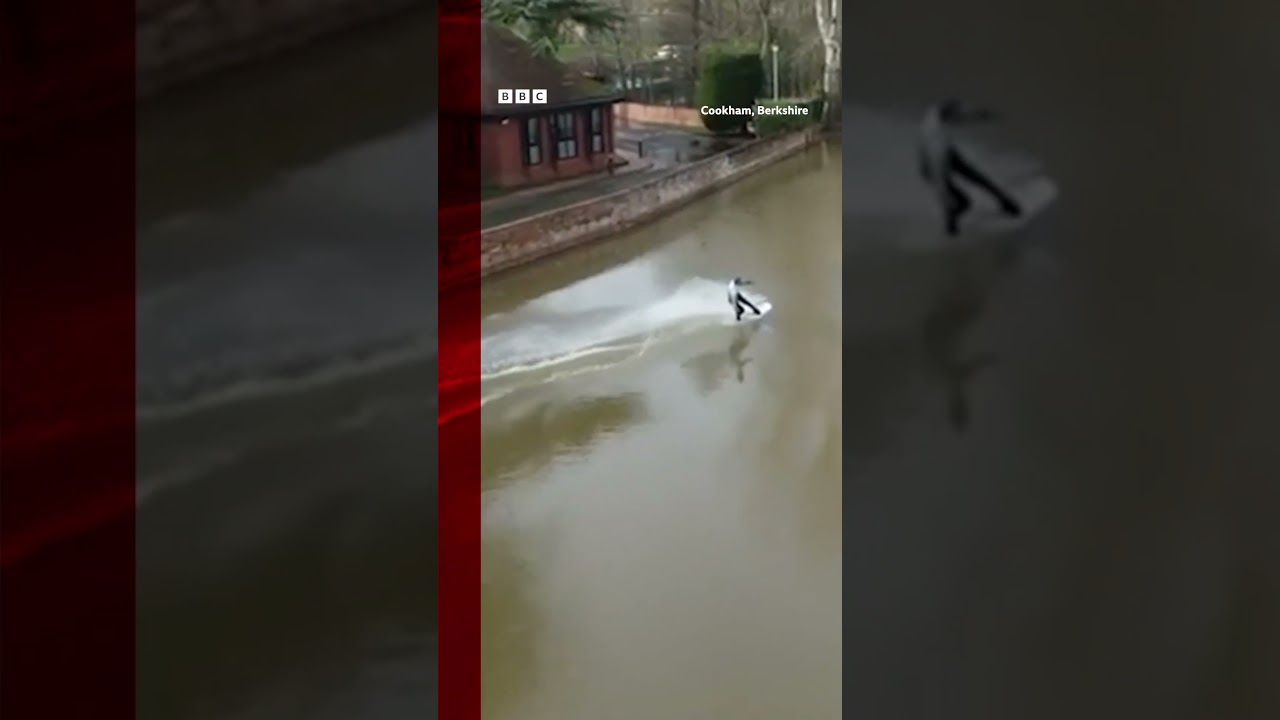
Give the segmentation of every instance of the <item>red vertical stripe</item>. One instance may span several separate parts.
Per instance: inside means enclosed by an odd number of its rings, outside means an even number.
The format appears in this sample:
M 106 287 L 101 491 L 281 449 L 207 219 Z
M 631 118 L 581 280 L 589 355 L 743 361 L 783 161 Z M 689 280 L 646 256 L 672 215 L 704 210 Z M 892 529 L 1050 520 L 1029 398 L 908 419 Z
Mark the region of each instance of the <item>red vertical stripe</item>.
M 480 220 L 480 32 L 478 3 L 444 3 L 441 13 L 439 55 L 439 178 L 441 186 L 439 236 L 439 533 L 439 715 L 444 720 L 478 720 L 481 711 L 480 616 L 480 428 L 479 404 L 480 344 L 479 242 Z
M 10 720 L 57 718 L 133 719 L 135 713 L 134 394 L 134 3 L 126 2 L 67 3 L 8 0 L 0 7 L 4 29 L 0 61 L 3 154 L 0 160 L 0 417 L 0 591 L 0 717 Z

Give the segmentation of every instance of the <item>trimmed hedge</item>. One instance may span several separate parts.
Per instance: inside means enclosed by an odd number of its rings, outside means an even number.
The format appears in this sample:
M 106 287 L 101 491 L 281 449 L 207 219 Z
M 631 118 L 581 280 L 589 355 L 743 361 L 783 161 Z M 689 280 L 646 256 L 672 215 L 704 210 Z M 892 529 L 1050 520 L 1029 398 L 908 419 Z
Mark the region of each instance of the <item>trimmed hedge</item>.
M 765 80 L 763 63 L 757 53 L 728 48 L 713 48 L 704 55 L 701 77 L 698 84 L 696 102 L 697 106 L 752 108 Z M 719 134 L 742 133 L 751 119 L 751 115 L 703 115 L 704 126 L 710 131 Z
M 809 109 L 809 115 L 761 115 L 754 118 L 754 129 L 757 137 L 767 137 L 799 130 L 812 125 L 816 125 L 821 122 L 824 103 L 822 98 L 803 99 L 793 98 L 794 99 L 764 100 L 760 101 L 756 104 L 767 107 L 790 106 L 803 106 Z

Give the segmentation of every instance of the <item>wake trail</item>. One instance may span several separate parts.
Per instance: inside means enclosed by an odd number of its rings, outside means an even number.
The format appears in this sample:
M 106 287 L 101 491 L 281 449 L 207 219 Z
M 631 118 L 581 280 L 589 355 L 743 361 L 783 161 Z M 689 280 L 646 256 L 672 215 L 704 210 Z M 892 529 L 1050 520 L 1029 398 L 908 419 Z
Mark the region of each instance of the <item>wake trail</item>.
M 500 318 L 506 327 L 485 333 L 481 341 L 481 382 L 489 387 L 501 380 L 516 382 L 536 376 L 543 382 L 607 368 L 642 355 L 656 344 L 713 327 L 735 322 L 728 304 L 724 282 L 694 277 L 667 294 L 636 305 L 536 313 L 522 310 Z M 491 388 L 484 390 L 482 403 L 513 391 L 513 387 Z M 762 296 L 752 296 L 762 301 L 768 301 Z

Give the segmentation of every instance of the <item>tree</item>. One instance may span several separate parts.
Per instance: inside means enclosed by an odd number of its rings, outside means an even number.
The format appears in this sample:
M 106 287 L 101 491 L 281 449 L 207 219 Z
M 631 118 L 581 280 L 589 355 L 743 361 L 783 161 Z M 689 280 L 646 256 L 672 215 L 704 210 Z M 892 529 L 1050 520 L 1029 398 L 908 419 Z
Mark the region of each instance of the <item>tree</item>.
M 700 72 L 699 64 L 702 50 L 702 21 L 701 17 L 702 7 L 702 0 L 691 0 L 690 11 L 691 49 L 690 59 L 692 63 L 691 69 L 693 78 L 697 78 Z
M 510 28 L 530 43 L 536 52 L 546 55 L 554 55 L 564 43 L 572 29 L 577 28 L 593 34 L 607 34 L 616 30 L 624 19 L 621 13 L 613 7 L 601 4 L 595 0 L 483 0 L 482 9 L 487 19 Z
M 756 7 L 760 23 L 760 35 L 761 41 L 760 48 L 760 52 L 762 59 L 768 57 L 770 53 L 770 48 L 774 40 L 772 22 L 772 0 L 756 0 Z
M 635 87 L 650 87 L 646 79 L 657 80 L 666 89 L 661 93 L 636 93 L 637 100 L 657 101 L 659 95 L 687 102 L 689 86 L 703 77 L 699 63 L 705 56 L 700 50 L 727 45 L 750 46 L 759 54 L 767 71 L 772 62 L 771 46 L 777 43 L 780 95 L 806 99 L 828 94 L 833 103 L 823 106 L 824 121 L 838 123 L 840 72 L 840 7 L 835 0 L 629 0 L 593 0 L 614 9 L 624 20 L 614 31 L 606 34 L 589 34 L 582 39 L 584 49 L 600 56 L 602 65 L 612 65 L 619 78 L 630 78 L 639 82 Z
M 822 85 L 823 94 L 825 99 L 823 122 L 829 127 L 839 121 L 841 105 L 840 93 L 841 89 L 841 36 L 839 4 L 834 0 L 815 0 L 815 13 L 824 51 Z

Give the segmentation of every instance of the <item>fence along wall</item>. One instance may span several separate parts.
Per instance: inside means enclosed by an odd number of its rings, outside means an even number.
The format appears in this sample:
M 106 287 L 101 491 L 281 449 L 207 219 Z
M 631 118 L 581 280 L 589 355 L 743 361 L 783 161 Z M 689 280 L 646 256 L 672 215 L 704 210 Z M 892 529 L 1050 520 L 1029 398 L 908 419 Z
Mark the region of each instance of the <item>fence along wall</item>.
M 640 123 L 661 124 L 700 128 L 704 127 L 699 109 L 690 107 L 655 105 L 632 102 L 623 102 L 615 105 L 614 114 L 616 126 L 622 128 L 629 127 L 632 122 Z
M 612 194 L 464 236 L 442 237 L 440 285 L 453 285 L 475 279 L 475 268 L 465 268 L 467 252 L 480 243 L 480 276 L 485 276 L 582 245 L 639 224 L 661 213 L 691 201 L 800 150 L 821 138 L 819 129 L 811 128 L 801 132 L 754 142 L 675 170 L 650 182 Z

